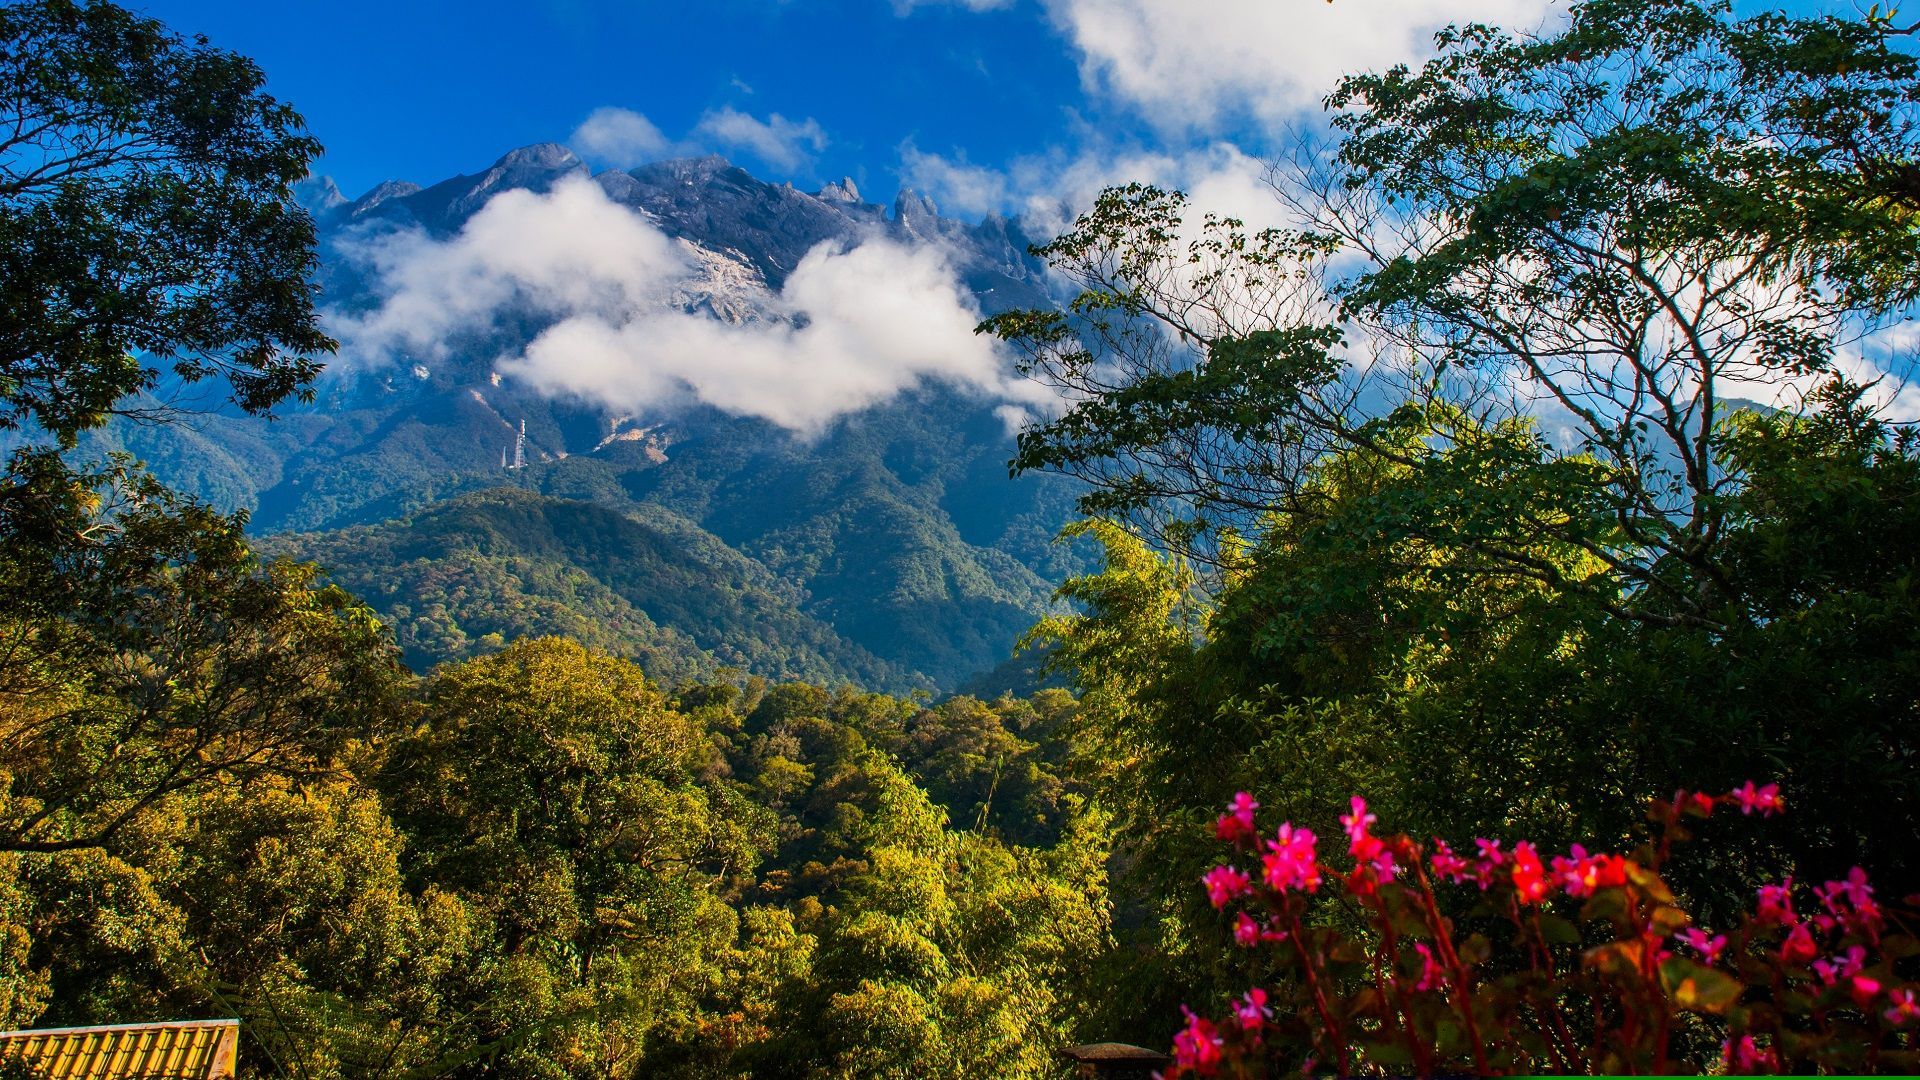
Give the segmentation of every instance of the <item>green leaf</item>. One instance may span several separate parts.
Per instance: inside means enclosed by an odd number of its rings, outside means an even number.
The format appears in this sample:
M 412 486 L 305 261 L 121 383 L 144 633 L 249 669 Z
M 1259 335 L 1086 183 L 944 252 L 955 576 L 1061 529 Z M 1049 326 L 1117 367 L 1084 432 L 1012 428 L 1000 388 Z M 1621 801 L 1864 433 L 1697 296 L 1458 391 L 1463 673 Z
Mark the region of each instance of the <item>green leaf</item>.
M 1744 990 L 1743 984 L 1723 972 L 1680 957 L 1671 957 L 1661 965 L 1660 972 L 1663 985 L 1677 1007 L 1687 1011 L 1715 1014 L 1722 1014 L 1739 999 Z

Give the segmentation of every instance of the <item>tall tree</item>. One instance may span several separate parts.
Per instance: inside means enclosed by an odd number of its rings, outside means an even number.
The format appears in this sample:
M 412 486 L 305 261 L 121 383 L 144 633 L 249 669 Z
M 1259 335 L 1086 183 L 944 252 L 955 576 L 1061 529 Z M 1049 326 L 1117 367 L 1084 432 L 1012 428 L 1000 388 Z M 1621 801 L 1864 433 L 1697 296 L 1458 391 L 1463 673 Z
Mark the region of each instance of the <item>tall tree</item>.
M 0 7 L 0 426 L 35 425 L 66 444 L 126 406 L 129 395 L 158 387 L 164 370 L 184 384 L 221 375 L 239 408 L 259 413 L 308 387 L 334 343 L 319 329 L 309 274 L 315 264 L 314 225 L 290 193 L 321 150 L 296 111 L 263 92 L 264 75 L 252 61 L 199 40 L 185 40 L 154 20 L 101 0 L 25 0 Z
M 1536 538 L 1574 543 L 1610 568 L 1599 588 L 1626 587 L 1636 618 L 1717 621 L 1727 584 L 1716 558 L 1726 499 L 1742 479 L 1716 447 L 1720 423 L 1746 399 L 1786 404 L 1844 372 L 1842 350 L 1920 288 L 1920 239 L 1904 187 L 1920 136 L 1915 63 L 1875 20 L 1732 15 L 1728 4 L 1695 0 L 1590 0 L 1558 34 L 1514 35 L 1478 25 L 1442 33 L 1440 56 L 1421 67 L 1346 78 L 1329 99 L 1341 138 L 1330 148 L 1302 144 L 1270 177 L 1291 227 L 1254 233 L 1232 221 L 1191 222 L 1181 196 L 1142 187 L 1115 189 L 1042 253 L 1086 288 L 1068 312 L 1015 312 L 985 324 L 1020 347 L 1032 371 L 1072 392 L 1072 409 L 1023 433 L 1016 469 L 1061 469 L 1094 482 L 1087 509 L 1128 516 L 1192 551 L 1219 526 L 1253 527 L 1264 512 L 1315 497 L 1310 469 L 1323 458 L 1355 449 L 1413 464 L 1422 456 L 1388 446 L 1376 421 L 1402 403 L 1425 410 L 1439 443 L 1521 414 L 1542 415 L 1567 438 L 1541 441 L 1543 454 L 1595 461 L 1589 480 L 1614 528 L 1549 515 L 1521 522 Z M 1519 543 L 1485 538 L 1490 570 L 1566 586 Z M 1653 570 L 1662 560 L 1691 567 L 1690 593 Z
M 340 751 L 404 719 L 403 672 L 385 629 L 341 590 L 316 583 L 317 568 L 254 558 L 239 520 L 173 495 L 123 464 L 78 478 L 48 452 L 23 451 L 13 459 L 10 481 L 0 491 L 0 643 L 0 775 L 10 781 L 0 805 L 0 851 L 57 852 L 105 846 L 135 817 L 170 794 L 263 774 L 312 777 L 330 773 Z

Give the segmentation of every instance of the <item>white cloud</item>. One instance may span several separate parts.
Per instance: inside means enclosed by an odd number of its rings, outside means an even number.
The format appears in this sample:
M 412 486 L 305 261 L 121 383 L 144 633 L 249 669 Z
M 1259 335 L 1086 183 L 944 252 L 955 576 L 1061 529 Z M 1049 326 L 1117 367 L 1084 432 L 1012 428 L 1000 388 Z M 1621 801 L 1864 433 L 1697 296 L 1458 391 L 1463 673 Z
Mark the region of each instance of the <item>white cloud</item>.
M 1340 76 L 1417 60 L 1431 53 L 1433 32 L 1449 24 L 1480 21 L 1515 29 L 1534 29 L 1561 5 L 1556 0 L 1210 0 L 1043 0 L 1053 22 L 1078 53 L 1082 79 L 1091 88 L 1131 105 L 1162 130 L 1217 130 L 1218 123 L 1243 114 L 1270 123 L 1316 111 Z M 895 0 L 895 10 L 903 14 L 942 0 Z M 976 10 L 1001 6 L 998 0 L 946 0 Z
M 346 358 L 363 362 L 444 356 L 455 333 L 533 311 L 553 322 L 518 355 L 502 358 L 497 369 L 546 393 L 594 401 L 622 411 L 657 409 L 697 401 L 740 415 L 757 416 L 802 433 L 818 432 L 836 418 L 933 380 L 961 387 L 1006 403 L 1044 409 L 1049 397 L 1035 385 L 1013 378 L 996 341 L 972 333 L 980 316 L 940 249 L 874 238 L 847 249 L 823 243 L 802 259 L 779 294 L 753 297 L 758 316 L 729 323 L 686 310 L 682 302 L 715 279 L 693 250 L 607 198 L 589 181 L 568 181 L 544 196 L 516 190 L 494 198 L 450 241 L 408 232 L 371 243 L 365 251 L 385 299 L 371 314 L 331 320 Z
M 1880 328 L 1863 339 L 1836 351 L 1833 366 L 1839 374 L 1866 387 L 1863 402 L 1888 421 L 1907 425 L 1920 424 L 1920 367 L 1920 323 L 1904 320 Z M 1754 395 L 1760 400 L 1782 407 L 1796 407 L 1803 396 L 1821 381 L 1816 376 L 1792 381 L 1791 393 L 1778 392 L 1771 399 Z
M 351 254 L 370 266 L 384 299 L 380 308 L 362 315 L 333 317 L 332 328 L 350 359 L 378 363 L 406 357 L 440 359 L 449 354 L 449 340 L 464 331 L 484 331 L 512 309 L 527 308 L 548 313 L 632 310 L 662 302 L 672 282 L 690 271 L 691 261 L 662 231 L 608 200 L 597 186 L 583 180 L 563 183 L 547 196 L 517 189 L 494 196 L 451 240 L 437 241 L 416 230 L 378 236 Z
M 962 156 L 951 158 L 920 150 L 910 142 L 901 146 L 901 174 L 905 183 L 933 197 L 943 207 L 974 215 L 995 211 L 1020 216 L 1036 234 L 1052 235 L 1061 231 L 1108 186 L 1138 182 L 1187 193 L 1195 217 L 1207 213 L 1238 218 L 1254 229 L 1283 223 L 1289 219 L 1266 181 L 1269 165 L 1229 142 L 1219 141 L 1176 151 L 1090 145 L 1073 155 L 1055 153 L 1018 158 L 998 170 L 971 164 Z
M 810 163 L 814 155 L 825 148 L 828 142 L 824 129 L 813 117 L 800 121 L 789 120 L 777 112 L 763 120 L 728 106 L 705 114 L 694 130 L 693 136 L 746 151 L 765 163 L 779 169 L 791 171 Z
M 806 315 L 804 324 L 790 320 L 732 324 L 674 313 L 642 313 L 619 325 L 590 315 L 569 319 L 544 333 L 503 370 L 548 392 L 595 400 L 620 410 L 638 410 L 688 395 L 732 413 L 759 416 L 796 431 L 817 431 L 837 416 L 884 401 L 925 380 L 938 380 L 1004 397 L 1034 398 L 1035 390 L 1010 380 L 994 343 L 971 332 L 979 317 L 938 250 L 874 239 L 845 251 L 824 244 L 805 257 L 789 278 L 779 301 L 784 313 Z
M 1012 193 L 1009 177 L 1002 172 L 968 163 L 964 157 L 950 158 L 920 151 L 910 139 L 901 145 L 901 175 L 908 186 L 932 196 L 947 212 L 976 217 L 1010 208 Z
M 638 112 L 616 107 L 602 107 L 593 111 L 571 136 L 569 146 L 588 159 L 622 168 L 628 168 L 661 156 L 670 150 L 671 143 L 652 122 Z

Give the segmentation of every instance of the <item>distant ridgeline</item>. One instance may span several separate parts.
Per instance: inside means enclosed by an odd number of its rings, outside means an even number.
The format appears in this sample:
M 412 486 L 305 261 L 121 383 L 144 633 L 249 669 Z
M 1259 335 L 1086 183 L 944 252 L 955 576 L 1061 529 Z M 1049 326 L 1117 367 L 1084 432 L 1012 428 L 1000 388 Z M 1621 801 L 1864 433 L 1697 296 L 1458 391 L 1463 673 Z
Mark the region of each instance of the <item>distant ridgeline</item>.
M 518 636 L 559 633 L 638 660 L 668 681 L 729 665 L 777 679 L 850 680 L 879 689 L 1000 690 L 980 682 L 1030 680 L 1031 665 L 1007 664 L 1014 640 L 1047 608 L 1054 584 L 1083 564 L 1050 540 L 1072 514 L 1073 486 L 1057 478 L 1007 478 L 1013 442 L 992 401 L 935 381 L 843 418 L 810 440 L 763 420 L 690 404 L 647 417 L 537 390 L 496 367 L 556 321 L 536 311 L 451 337 L 435 358 L 364 364 L 344 354 L 313 401 L 265 422 L 212 409 L 166 426 L 117 421 L 85 447 L 132 451 L 165 482 L 226 508 L 246 508 L 264 550 L 317 560 L 390 620 L 415 667 L 489 651 Z M 971 225 L 940 217 L 929 201 L 904 191 L 891 208 L 862 202 L 850 181 L 810 194 L 760 181 L 717 157 L 669 161 L 592 178 L 604 194 L 691 249 L 706 269 L 705 288 L 671 298 L 681 311 L 731 323 L 754 319 L 815 245 L 880 237 L 910 246 L 938 241 L 982 313 L 1050 303 L 1026 236 L 1002 218 Z M 509 153 L 488 170 L 423 188 L 389 181 L 350 203 L 324 181 L 307 193 L 322 231 L 324 304 L 350 316 L 379 308 L 365 253 L 383 237 L 452 238 L 493 196 L 512 191 L 542 193 L 589 170 L 570 150 L 543 144 Z

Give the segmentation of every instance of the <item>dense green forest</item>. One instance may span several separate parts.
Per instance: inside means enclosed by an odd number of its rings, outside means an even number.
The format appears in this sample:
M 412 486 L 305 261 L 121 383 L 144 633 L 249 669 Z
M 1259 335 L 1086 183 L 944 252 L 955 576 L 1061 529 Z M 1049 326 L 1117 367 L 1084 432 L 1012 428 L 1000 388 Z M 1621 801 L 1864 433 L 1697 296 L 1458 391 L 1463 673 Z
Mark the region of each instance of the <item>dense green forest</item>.
M 1065 307 L 1000 312 L 984 325 L 1066 404 L 1021 432 L 1014 469 L 1072 477 L 1099 561 L 1046 605 L 1031 571 L 944 562 L 891 480 L 861 489 L 897 516 L 816 513 L 793 466 L 768 478 L 793 507 L 741 557 L 689 474 L 582 465 L 404 510 L 406 517 L 254 543 L 244 515 L 175 491 L 86 439 L 166 380 L 222 388 L 237 413 L 265 414 L 312 388 L 331 343 L 314 308 L 315 225 L 291 197 L 320 147 L 252 62 L 103 1 L 25 0 L 0 7 L 0 96 L 16 134 L 0 164 L 0 420 L 20 434 L 0 495 L 0 1028 L 239 1014 L 248 1071 L 284 1076 L 1053 1076 L 1070 1041 L 1177 1043 L 1187 1073 L 1221 1075 L 1223 1038 L 1196 1011 L 1239 1016 L 1253 1074 L 1307 1072 L 1892 1069 L 1916 1063 L 1915 950 L 1894 903 L 1920 891 L 1920 444 L 1891 379 L 1861 359 L 1920 297 L 1920 68 L 1890 17 L 1744 15 L 1702 0 L 1585 0 L 1551 33 L 1448 30 L 1429 64 L 1345 78 L 1327 98 L 1335 137 L 1275 163 L 1274 192 L 1297 226 L 1256 232 L 1145 185 L 1113 189 L 1038 254 L 1082 291 Z M 1328 947 L 1347 989 L 1330 995 L 1309 947 L 1365 924 L 1358 904 L 1283 909 L 1291 925 L 1230 918 L 1224 901 L 1254 888 L 1221 854 L 1238 842 L 1275 896 L 1319 894 L 1314 836 L 1347 838 L 1346 896 L 1445 897 L 1469 955 L 1434 961 L 1432 923 L 1387 919 L 1376 966 Z M 869 634 L 912 637 L 909 666 L 830 626 L 766 570 L 783 558 L 918 561 L 928 594 L 960 589 L 977 617 L 913 622 L 917 598 L 843 592 Z M 1018 611 L 1066 689 L 934 701 L 912 674 L 953 682 Z M 1591 985 L 1527 980 L 1540 971 L 1599 972 L 1677 1028 L 1615 1030 Z M 678 477 L 686 503 L 586 501 L 581 490 Z M 1622 897 L 1652 897 L 1632 945 L 1581 950 L 1586 925 L 1629 920 Z M 1568 992 L 1602 1048 L 1582 1057 L 1539 999 Z M 1526 961 L 1489 967 L 1494 899 L 1508 904 Z M 1703 842 L 1664 862 L 1683 815 Z M 848 669 L 905 697 L 827 684 Z M 1416 977 L 1440 1020 L 1400 1006 Z M 1537 918 L 1554 889 L 1587 904 Z M 1254 811 L 1287 824 L 1255 848 Z
M 1035 488 L 1001 506 L 963 506 L 982 448 L 950 427 L 915 419 L 942 409 L 938 400 L 873 412 L 861 424 L 808 446 L 762 445 L 767 436 L 750 425 L 713 422 L 658 463 L 633 446 L 528 466 L 504 489 L 497 471 L 445 477 L 420 489 L 424 504 L 397 519 L 360 521 L 331 530 L 269 533 L 264 541 L 273 551 L 320 563 L 393 623 L 416 670 L 487 651 L 486 634 L 561 633 L 648 664 L 666 680 L 731 664 L 771 678 L 852 679 L 875 690 L 950 689 L 1007 658 L 1013 641 L 1052 606 L 1047 579 L 1088 564 L 1090 550 L 1051 549 L 1037 521 L 1070 515 L 1072 498 L 1058 485 Z M 1003 461 L 989 467 L 1004 479 Z
M 79 439 L 82 457 L 132 453 L 168 485 L 223 509 L 249 511 L 249 530 L 268 550 L 324 565 L 394 626 L 416 671 L 500 647 L 488 634 L 562 633 L 647 664 L 665 679 L 733 664 L 773 678 L 853 679 L 874 689 L 950 691 L 1006 659 L 1012 641 L 1050 610 L 1052 584 L 1091 565 L 1095 547 L 1052 544 L 1059 523 L 1071 519 L 1074 484 L 1054 475 L 1007 480 L 1008 441 L 998 419 L 949 390 L 930 390 L 872 410 L 814 440 L 797 440 L 765 423 L 702 412 L 676 421 L 670 444 L 609 438 L 604 445 L 503 473 L 495 458 L 511 430 L 501 415 L 532 415 L 542 440 L 595 442 L 606 421 L 569 416 L 550 402 L 489 387 L 486 406 L 456 382 L 355 397 L 332 384 L 324 389 L 352 400 L 291 407 L 269 420 L 215 410 L 172 425 L 121 417 Z M 546 526 L 503 510 L 512 490 L 547 495 Z M 468 564 L 456 582 L 451 565 L 424 576 L 414 564 L 429 549 L 436 561 Z M 567 552 L 601 528 L 609 531 L 608 550 Z M 504 560 L 539 569 L 498 576 Z M 145 394 L 133 408 L 158 408 L 158 397 Z
M 496 488 L 435 504 L 402 521 L 268 542 L 328 566 L 333 580 L 380 606 L 409 662 L 422 671 L 443 659 L 473 655 L 521 637 L 560 634 L 602 650 L 640 658 L 654 678 L 671 682 L 711 672 L 723 665 L 825 682 L 844 672 L 873 687 L 911 681 L 904 675 L 803 612 L 796 591 L 694 524 L 660 509 L 640 506 L 626 515 L 595 502 L 555 499 L 512 488 Z M 727 651 L 718 657 L 700 646 L 703 641 Z

